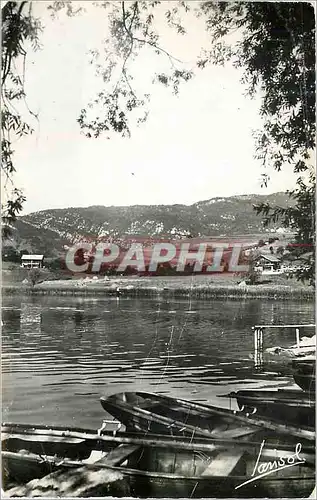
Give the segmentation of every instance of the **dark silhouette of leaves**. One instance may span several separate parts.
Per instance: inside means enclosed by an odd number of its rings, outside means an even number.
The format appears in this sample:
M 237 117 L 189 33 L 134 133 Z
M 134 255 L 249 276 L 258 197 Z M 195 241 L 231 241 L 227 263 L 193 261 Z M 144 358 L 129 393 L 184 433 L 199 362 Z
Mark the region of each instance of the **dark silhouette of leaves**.
M 15 186 L 12 177 L 15 171 L 13 160 L 14 151 L 12 147 L 12 141 L 26 135 L 32 133 L 32 127 L 24 121 L 16 107 L 16 101 L 25 101 L 24 82 L 24 75 L 18 75 L 14 63 L 17 59 L 26 57 L 25 42 L 30 41 L 34 49 L 38 48 L 38 33 L 40 29 L 39 23 L 32 15 L 31 7 L 27 8 L 28 2 L 15 2 L 9 1 L 2 9 L 2 77 L 1 102 L 2 106 L 1 115 L 2 148 L 1 159 L 1 169 L 3 180 L 3 188 L 8 200 L 2 203 L 2 234 L 7 238 L 10 234 L 12 225 L 16 220 L 17 215 L 21 212 L 25 198 L 22 191 Z M 35 114 L 28 110 L 30 114 Z

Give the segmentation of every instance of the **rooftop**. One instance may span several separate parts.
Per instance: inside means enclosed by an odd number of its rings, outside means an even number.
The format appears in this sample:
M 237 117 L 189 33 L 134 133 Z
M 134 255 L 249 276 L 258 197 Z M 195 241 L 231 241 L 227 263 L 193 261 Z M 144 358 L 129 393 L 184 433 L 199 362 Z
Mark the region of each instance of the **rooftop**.
M 22 256 L 22 260 L 42 260 L 44 259 L 44 255 L 34 254 L 25 254 Z
M 280 262 L 280 258 L 275 255 L 271 254 L 262 254 L 261 253 L 260 258 L 263 258 L 269 261 L 270 262 L 275 263 Z

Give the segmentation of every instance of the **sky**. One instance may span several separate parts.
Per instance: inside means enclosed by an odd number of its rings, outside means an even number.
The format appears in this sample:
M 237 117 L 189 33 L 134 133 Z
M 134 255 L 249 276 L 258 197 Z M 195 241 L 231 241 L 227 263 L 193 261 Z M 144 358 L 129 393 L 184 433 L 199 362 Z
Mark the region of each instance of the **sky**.
M 23 189 L 27 198 L 23 214 L 45 209 L 97 205 L 171 204 L 178 203 L 190 204 L 213 197 L 255 193 L 266 194 L 294 187 L 295 177 L 286 167 L 282 172 L 267 171 L 271 179 L 267 188 L 261 187 L 261 175 L 264 171 L 260 162 L 254 159 L 255 147 L 252 131 L 261 127 L 259 112 L 260 98 L 252 100 L 244 95 L 246 89 L 240 82 L 242 73 L 230 65 L 223 67 L 210 66 L 206 69 L 197 71 L 193 79 L 182 86 L 177 97 L 169 90 L 150 83 L 155 71 L 164 70 L 169 62 L 167 57 L 154 55 L 151 50 L 145 50 L 133 64 L 136 90 L 151 93 L 150 112 L 148 120 L 139 127 L 132 127 L 131 139 L 119 137 L 88 139 L 82 134 L 76 121 L 81 110 L 102 86 L 90 63 L 89 50 L 102 47 L 101 40 L 109 35 L 106 11 L 85 1 L 86 12 L 71 18 L 62 11 L 54 21 L 46 9 L 50 2 L 34 2 L 34 11 L 45 27 L 40 37 L 41 49 L 35 52 L 29 51 L 26 60 L 25 83 L 28 107 L 39 115 L 39 121 L 33 121 L 34 134 L 15 143 L 16 184 Z M 189 14 L 186 19 L 188 34 L 184 37 L 177 36 L 163 25 L 163 15 L 159 14 L 157 22 L 162 36 L 162 44 L 191 68 L 195 66 L 196 54 L 209 43 L 209 37 L 203 28 L 202 21 Z M 84 2 L 73 2 L 80 5 Z

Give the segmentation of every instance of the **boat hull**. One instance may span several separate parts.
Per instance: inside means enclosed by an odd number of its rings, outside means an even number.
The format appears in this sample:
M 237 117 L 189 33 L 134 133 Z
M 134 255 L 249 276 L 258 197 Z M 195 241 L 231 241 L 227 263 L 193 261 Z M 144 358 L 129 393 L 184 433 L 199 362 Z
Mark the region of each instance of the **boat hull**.
M 259 481 L 246 486 L 240 489 L 235 489 L 239 484 L 240 479 L 234 478 L 208 478 L 204 479 L 190 478 L 171 479 L 163 476 L 159 477 L 139 477 L 135 475 L 130 480 L 131 495 L 141 498 L 267 498 L 307 498 L 311 493 L 315 485 L 315 480 L 311 478 L 298 481 L 298 479 L 287 480 L 273 479 L 265 481 Z
M 126 478 L 130 491 L 130 496 L 141 498 L 241 498 L 306 498 L 312 491 L 315 484 L 315 478 L 313 470 L 306 476 L 292 475 L 288 477 L 279 477 L 263 480 L 259 480 L 237 489 L 244 481 L 248 479 L 246 475 L 227 477 L 201 477 L 197 476 L 187 477 L 171 473 L 150 471 L 146 473 L 138 470 L 121 467 L 117 469 Z M 48 464 L 32 463 L 23 461 L 19 458 L 13 459 L 3 460 L 3 466 L 7 471 L 7 476 L 3 483 L 4 490 L 18 484 L 25 484 L 34 479 L 39 479 L 58 470 L 68 470 L 66 466 L 53 467 Z M 108 491 L 106 484 L 104 492 Z
M 113 433 L 104 433 L 100 436 L 93 431 L 68 430 L 62 431 L 50 430 L 15 426 L 10 429 L 7 425 L 2 443 L 5 449 L 2 453 L 2 464 L 7 476 L 7 482 L 2 485 L 6 489 L 14 484 L 24 484 L 33 479 L 40 478 L 54 471 L 82 467 L 99 467 L 120 472 L 128 484 L 131 496 L 146 498 L 150 497 L 159 498 L 229 498 L 302 498 L 309 495 L 313 489 L 315 480 L 314 448 L 310 445 L 301 451 L 303 459 L 302 463 L 284 470 L 277 470 L 271 475 L 248 482 L 252 477 L 260 447 L 260 443 L 237 442 L 232 444 L 200 438 L 194 443 L 190 440 L 170 438 L 163 436 L 152 436 L 146 439 L 133 434 L 122 433 L 114 438 Z M 295 454 L 292 446 L 285 445 L 278 450 L 272 447 L 262 450 L 263 461 L 273 460 L 277 456 L 291 457 Z M 122 455 L 116 467 L 109 457 L 119 444 L 124 452 L 124 443 L 130 446 L 127 457 Z M 106 452 L 106 461 L 99 461 L 86 465 L 92 450 Z M 104 491 L 109 495 L 107 484 Z M 54 455 L 59 448 L 59 456 Z
M 302 358 L 304 359 L 297 359 L 292 362 L 293 377 L 296 384 L 300 387 L 305 391 L 309 393 L 312 398 L 316 397 L 315 396 L 316 386 L 316 359 L 308 359 Z
M 315 433 L 313 428 L 302 428 L 296 421 L 296 426 L 289 425 L 287 421 L 278 422 L 256 415 L 249 415 L 242 412 L 238 413 L 224 409 L 160 395 L 142 392 L 128 392 L 116 394 L 107 398 L 101 398 L 101 404 L 105 410 L 125 425 L 128 431 L 135 430 L 139 431 L 173 435 L 216 437 L 225 438 L 229 436 L 233 438 L 246 440 L 257 435 L 256 440 L 267 439 L 280 434 L 287 435 L 288 439 L 315 440 Z
M 178 400 L 165 396 L 142 392 L 132 393 L 117 393 L 107 399 L 101 398 L 101 404 L 106 411 L 125 425 L 127 431 L 142 431 L 146 433 L 167 434 L 172 436 L 205 437 L 227 437 L 232 429 L 236 431 L 231 437 L 242 439 L 259 432 L 259 428 L 254 427 L 250 424 L 235 422 L 235 416 L 232 411 L 224 409 L 218 409 L 182 400 Z
M 227 396 L 236 398 L 239 408 L 249 413 L 256 412 L 256 414 L 277 422 L 288 422 L 289 424 L 299 426 L 303 428 L 315 430 L 315 399 L 311 398 L 309 394 L 302 391 L 290 391 L 248 390 L 243 390 L 231 393 Z

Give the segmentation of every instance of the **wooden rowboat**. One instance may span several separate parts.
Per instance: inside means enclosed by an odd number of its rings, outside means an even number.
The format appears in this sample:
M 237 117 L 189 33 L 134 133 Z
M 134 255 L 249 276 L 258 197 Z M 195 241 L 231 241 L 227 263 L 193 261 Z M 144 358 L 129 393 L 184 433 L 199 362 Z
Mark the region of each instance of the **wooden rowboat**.
M 125 425 L 127 431 L 140 431 L 174 435 L 216 437 L 220 439 L 248 439 L 255 436 L 260 439 L 260 433 L 266 437 L 279 435 L 287 435 L 288 439 L 315 440 L 315 434 L 313 430 L 278 422 L 272 422 L 271 420 L 254 415 L 244 414 L 225 409 L 161 395 L 143 392 L 127 392 L 115 394 L 107 398 L 101 398 L 101 404 L 106 411 Z
M 277 422 L 286 422 L 293 426 L 299 426 L 303 429 L 306 429 L 314 431 L 315 427 L 315 400 L 309 393 L 299 390 L 241 390 L 236 392 L 232 392 L 223 397 L 236 398 L 239 408 L 245 412 L 253 413 L 270 419 Z
M 297 359 L 292 361 L 292 367 L 293 375 L 295 383 L 305 391 L 309 392 L 310 395 L 315 396 L 316 384 L 316 360 L 314 356 L 308 356 L 306 357 Z
M 36 491 L 43 491 L 44 496 L 48 494 L 49 477 L 62 470 L 65 478 L 65 471 L 88 469 L 95 471 L 117 471 L 124 479 L 129 489 L 126 495 L 139 497 L 200 498 L 216 497 L 221 498 L 305 498 L 313 491 L 315 478 L 315 450 L 313 445 L 307 444 L 296 450 L 294 445 L 282 444 L 273 447 L 266 443 L 198 438 L 194 442 L 191 438 L 154 435 L 142 436 L 136 433 L 122 433 L 98 432 L 85 429 L 50 428 L 45 426 L 35 426 L 15 424 L 2 424 L 2 464 L 4 472 L 4 487 L 8 496 L 16 494 L 17 487 L 7 490 L 10 480 L 20 484 L 19 493 L 30 492 L 30 481 L 36 479 Z M 98 491 L 100 497 L 103 493 L 102 484 Z M 262 473 L 269 468 L 269 473 Z M 283 463 L 289 466 L 281 467 Z

